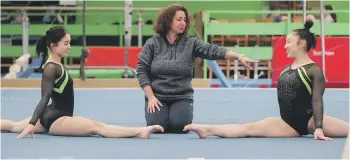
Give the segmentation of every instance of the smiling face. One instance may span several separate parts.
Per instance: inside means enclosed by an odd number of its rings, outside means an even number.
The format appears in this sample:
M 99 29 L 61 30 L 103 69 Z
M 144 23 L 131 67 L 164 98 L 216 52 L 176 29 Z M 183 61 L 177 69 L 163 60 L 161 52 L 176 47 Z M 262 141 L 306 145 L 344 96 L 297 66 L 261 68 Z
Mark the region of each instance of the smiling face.
M 173 18 L 172 22 L 171 23 L 171 27 L 170 31 L 175 33 L 178 34 L 182 34 L 186 28 L 186 15 L 184 11 L 178 10 Z
M 299 37 L 295 32 L 291 32 L 291 33 L 287 35 L 285 47 L 284 45 L 285 50 L 286 48 L 287 57 L 292 58 L 294 58 L 298 56 L 298 54 L 304 54 L 305 50 L 306 42 L 307 41 L 299 39 Z
M 70 47 L 71 38 L 70 34 L 67 33 L 59 42 L 55 43 L 51 43 L 51 49 L 52 53 L 54 53 L 61 57 L 64 57 L 69 55 L 69 53 L 71 46 Z
M 288 57 L 295 58 L 303 54 L 308 54 L 308 53 L 311 49 L 316 47 L 316 35 L 315 37 L 314 33 L 310 32 L 310 29 L 313 25 L 313 21 L 309 20 L 307 20 L 304 25 L 305 28 L 301 29 L 297 29 L 293 30 L 290 34 L 287 35 L 285 47 L 287 54 Z

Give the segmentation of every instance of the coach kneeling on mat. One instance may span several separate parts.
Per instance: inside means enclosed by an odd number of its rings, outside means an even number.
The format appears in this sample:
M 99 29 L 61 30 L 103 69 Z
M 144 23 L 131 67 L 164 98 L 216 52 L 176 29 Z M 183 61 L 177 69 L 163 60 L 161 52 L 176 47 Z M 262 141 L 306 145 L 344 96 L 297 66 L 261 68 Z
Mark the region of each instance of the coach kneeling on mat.
M 145 100 L 145 116 L 147 125 L 151 125 L 155 124 L 160 125 L 164 128 L 164 132 L 171 133 L 188 133 L 188 131 L 183 131 L 184 126 L 192 123 L 193 117 L 193 95 L 194 91 L 191 84 L 193 73 L 194 62 L 196 57 L 213 60 L 220 59 L 222 60 L 227 59 L 238 59 L 249 68 L 252 68 L 247 64 L 254 61 L 241 55 L 234 53 L 223 47 L 206 43 L 199 40 L 195 37 L 190 37 L 186 35 L 190 26 L 190 21 L 187 10 L 183 6 L 177 5 L 172 5 L 163 10 L 158 16 L 154 29 L 157 34 L 146 41 L 144 46 L 141 52 L 138 56 L 137 75 L 140 85 L 146 95 Z

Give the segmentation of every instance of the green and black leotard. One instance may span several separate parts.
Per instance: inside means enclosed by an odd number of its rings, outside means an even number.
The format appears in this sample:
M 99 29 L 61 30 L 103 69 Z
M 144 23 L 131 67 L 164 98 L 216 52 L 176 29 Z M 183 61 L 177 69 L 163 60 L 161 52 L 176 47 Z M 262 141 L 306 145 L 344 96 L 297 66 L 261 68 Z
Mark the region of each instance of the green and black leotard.
M 59 118 L 65 116 L 73 116 L 74 106 L 74 94 L 73 81 L 71 77 L 63 65 L 51 62 L 47 62 L 44 66 L 43 75 L 42 73 L 41 95 L 42 97 L 35 110 L 31 119 L 29 123 L 35 125 L 40 118 L 40 122 L 45 128 L 48 132 L 53 122 Z M 51 97 L 52 103 L 48 105 L 50 99 Z
M 305 135 L 309 134 L 308 127 L 308 123 L 311 117 L 314 116 L 315 124 L 316 128 L 323 128 L 323 114 L 324 110 L 323 105 L 323 99 L 322 97 L 325 90 L 325 80 L 323 76 L 323 73 L 319 66 L 314 63 L 310 63 L 312 64 L 307 64 L 295 69 L 293 69 L 289 66 L 284 69 L 281 74 L 279 79 L 277 88 L 279 105 L 281 118 L 301 135 Z

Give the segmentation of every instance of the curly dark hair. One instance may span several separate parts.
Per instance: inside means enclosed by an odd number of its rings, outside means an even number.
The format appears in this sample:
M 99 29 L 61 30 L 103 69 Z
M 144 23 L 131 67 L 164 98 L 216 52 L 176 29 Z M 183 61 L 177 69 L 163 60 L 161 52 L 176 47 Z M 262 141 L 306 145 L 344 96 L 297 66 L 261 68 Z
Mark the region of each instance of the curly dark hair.
M 175 4 L 168 6 L 169 7 L 163 9 L 159 14 L 154 25 L 154 28 L 155 32 L 161 35 L 166 35 L 169 31 L 170 30 L 172 21 L 177 11 L 183 11 L 185 14 L 186 27 L 182 35 L 187 35 L 188 31 L 190 27 L 190 17 L 188 16 L 188 12 L 186 8 L 184 6 L 176 4 Z

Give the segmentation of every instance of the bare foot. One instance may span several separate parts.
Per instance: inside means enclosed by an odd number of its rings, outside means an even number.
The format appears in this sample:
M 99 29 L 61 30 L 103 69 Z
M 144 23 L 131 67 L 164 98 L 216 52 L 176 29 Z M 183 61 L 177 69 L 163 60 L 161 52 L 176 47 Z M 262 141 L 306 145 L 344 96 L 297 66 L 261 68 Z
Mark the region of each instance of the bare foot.
M 138 137 L 142 139 L 147 139 L 149 138 L 151 133 L 159 131 L 164 132 L 164 130 L 162 126 L 158 125 L 153 125 L 151 126 L 143 127 L 141 132 L 139 133 Z
M 184 131 L 192 131 L 196 132 L 199 137 L 203 139 L 204 139 L 208 138 L 206 137 L 210 135 L 209 131 L 209 127 L 208 125 L 194 124 L 190 124 L 184 127 Z

